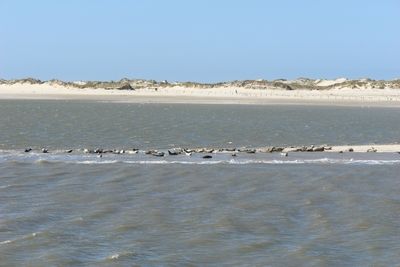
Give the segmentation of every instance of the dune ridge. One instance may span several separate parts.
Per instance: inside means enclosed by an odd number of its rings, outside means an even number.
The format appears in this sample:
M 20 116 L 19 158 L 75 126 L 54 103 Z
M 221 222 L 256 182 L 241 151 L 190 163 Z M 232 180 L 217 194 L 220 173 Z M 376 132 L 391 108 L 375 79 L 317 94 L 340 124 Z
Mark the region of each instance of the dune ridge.
M 374 104 L 381 105 L 400 106 L 400 79 L 392 80 L 376 80 L 368 79 L 350 80 L 343 78 L 329 80 L 300 78 L 295 80 L 286 80 L 282 79 L 270 81 L 266 80 L 246 80 L 215 83 L 175 82 L 135 79 L 122 79 L 118 81 L 76 81 L 72 82 L 57 80 L 42 81 L 30 78 L 11 80 L 0 80 L 0 99 L 80 99 L 125 102 L 151 103 L 236 104 L 287 104 L 294 103 L 313 104 L 354 105 Z
M 278 79 L 269 81 L 261 79 L 255 80 L 241 80 L 212 83 L 188 82 L 174 82 L 138 79 L 130 79 L 126 78 L 116 81 L 64 81 L 55 79 L 44 81 L 33 78 L 22 78 L 24 79 L 5 80 L 0 78 L 0 85 L 10 85 L 21 84 L 58 86 L 81 89 L 108 89 L 131 90 L 147 88 L 149 89 L 160 88 L 180 87 L 187 88 L 214 88 L 229 87 L 253 89 L 298 90 L 323 90 L 348 88 L 353 89 L 400 89 L 400 79 L 390 80 L 375 80 L 367 78 L 363 79 L 349 80 L 345 78 L 339 78 L 334 80 L 320 79 L 299 78 L 294 80 Z

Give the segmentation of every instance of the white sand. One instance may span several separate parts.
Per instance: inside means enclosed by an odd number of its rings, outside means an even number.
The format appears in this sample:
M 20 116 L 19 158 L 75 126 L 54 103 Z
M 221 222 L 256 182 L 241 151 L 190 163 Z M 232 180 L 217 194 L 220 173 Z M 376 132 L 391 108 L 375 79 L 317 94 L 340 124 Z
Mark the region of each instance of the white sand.
M 350 148 L 353 149 L 353 152 L 370 152 L 374 151 L 378 153 L 381 152 L 400 152 L 400 144 L 386 144 L 384 145 L 357 145 L 353 146 L 349 145 L 343 146 L 334 146 L 333 145 L 332 150 L 327 150 L 333 152 L 337 152 L 341 151 L 345 152 L 349 151 Z
M 393 153 L 397 152 L 400 153 L 400 144 L 396 143 L 397 144 L 381 144 L 359 145 L 349 145 L 331 146 L 325 145 L 323 146 L 325 148 L 324 152 L 339 153 L 339 152 L 348 153 L 364 153 L 368 152 L 385 153 Z M 284 148 L 283 152 L 288 152 L 297 153 L 297 152 L 300 147 L 287 147 L 285 148 Z M 317 147 L 322 147 L 322 146 L 314 146 Z M 314 153 L 319 153 L 317 152 L 311 152 Z
M 339 78 L 335 80 L 319 80 L 317 84 L 319 86 L 329 86 L 345 82 L 348 79 L 344 78 Z
M 400 89 L 349 89 L 349 88 L 325 90 L 279 90 L 251 89 L 230 87 L 210 88 L 201 89 L 197 88 L 175 87 L 158 88 L 157 91 L 153 89 L 121 90 L 89 89 L 80 89 L 46 84 L 39 85 L 21 84 L 8 85 L 4 84 L 0 84 L 0 99 L 88 99 L 108 101 L 135 102 L 176 103 L 200 103 L 251 104 L 298 103 L 321 104 L 346 105 L 378 105 L 400 107 Z

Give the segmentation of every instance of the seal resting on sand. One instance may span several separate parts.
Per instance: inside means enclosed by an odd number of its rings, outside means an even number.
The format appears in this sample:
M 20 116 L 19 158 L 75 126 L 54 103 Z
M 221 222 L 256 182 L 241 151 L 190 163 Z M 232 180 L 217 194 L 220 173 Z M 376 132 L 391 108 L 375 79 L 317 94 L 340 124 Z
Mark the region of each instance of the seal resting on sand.
M 165 153 L 163 152 L 155 151 L 150 154 L 157 157 L 164 157 Z
M 174 155 L 175 156 L 180 154 L 180 152 L 175 149 L 170 149 L 172 150 L 168 150 L 168 154 L 170 155 Z

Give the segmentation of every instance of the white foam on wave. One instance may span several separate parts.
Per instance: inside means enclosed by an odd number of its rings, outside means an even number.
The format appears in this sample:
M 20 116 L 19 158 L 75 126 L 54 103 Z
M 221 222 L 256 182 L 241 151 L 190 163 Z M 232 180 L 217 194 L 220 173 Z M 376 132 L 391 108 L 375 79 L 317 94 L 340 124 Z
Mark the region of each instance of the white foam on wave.
M 124 258 L 129 257 L 127 258 L 133 257 L 137 254 L 136 253 L 132 251 L 122 251 L 124 252 L 116 253 L 115 253 L 105 258 L 105 260 L 109 261 L 112 260 L 110 261 L 119 260 L 121 258 L 126 257 Z
M 133 164 L 150 164 L 159 165 L 174 164 L 178 164 L 199 165 L 209 165 L 225 163 L 230 163 L 227 161 L 222 161 L 224 160 L 216 161 L 179 161 L 157 160 L 86 160 L 84 161 L 66 161 L 66 163 L 87 164 L 87 165 L 96 164 L 112 164 L 116 163 Z
M 343 163 L 345 164 L 359 164 L 376 165 L 391 165 L 400 164 L 400 160 L 353 160 L 349 161 Z
M 87 160 L 81 161 L 77 160 L 79 161 L 64 161 L 67 163 L 86 164 L 84 165 L 101 164 L 108 164 L 121 163 L 124 161 L 112 160 L 106 160 L 102 161 L 98 160 Z
M 107 157 L 100 158 L 96 155 L 72 155 L 50 154 L 47 155 L 31 153 L 28 154 L 19 152 L 15 153 L 8 152 L 0 155 L 0 163 L 10 162 L 19 164 L 20 163 L 51 164 L 61 163 L 72 164 L 82 164 L 86 165 L 103 164 L 114 164 L 118 163 L 123 164 L 161 165 L 175 164 L 190 165 L 215 165 L 219 164 L 236 165 L 261 164 L 278 165 L 282 164 L 286 165 L 293 164 L 328 164 L 361 165 L 395 165 L 400 164 L 400 159 L 395 158 L 391 155 L 385 158 L 380 157 L 358 158 L 359 159 L 349 158 L 326 157 L 320 158 L 305 158 L 292 156 L 288 158 L 283 158 L 277 157 L 264 159 L 259 157 L 233 158 L 227 158 L 226 155 L 216 156 L 211 159 L 205 160 L 201 158 L 192 157 L 174 158 L 167 157 L 162 159 L 154 159 L 143 157 L 135 158 L 138 156 L 123 156 L 119 158 L 113 157 L 109 158 Z
M 1 240 L 0 245 L 8 244 L 12 242 L 12 240 L 4 240 L 6 241 L 2 241 Z
M 107 259 L 112 260 L 114 260 L 119 259 L 120 255 L 117 253 L 112 255 L 108 257 L 107 258 Z
M 400 164 L 400 160 L 365 160 L 343 159 L 339 159 L 321 158 L 319 159 L 306 159 L 284 160 L 250 160 L 252 159 L 244 160 L 221 160 L 199 161 L 188 161 L 182 160 L 178 161 L 158 160 L 120 160 L 122 161 L 114 160 L 105 160 L 107 161 L 97 160 L 73 161 L 66 162 L 68 163 L 85 164 L 91 165 L 92 164 L 112 164 L 117 163 L 128 164 L 151 165 L 167 165 L 171 164 L 194 165 L 215 165 L 219 164 L 236 165 L 263 164 L 275 165 L 288 164 L 342 164 L 365 165 L 391 165 Z
M 0 245 L 4 245 L 20 241 L 20 240 L 24 240 L 33 238 L 37 236 L 37 235 L 41 233 L 39 232 L 33 232 L 33 233 L 25 235 L 25 236 L 20 237 L 13 240 L 10 240 L 0 241 Z

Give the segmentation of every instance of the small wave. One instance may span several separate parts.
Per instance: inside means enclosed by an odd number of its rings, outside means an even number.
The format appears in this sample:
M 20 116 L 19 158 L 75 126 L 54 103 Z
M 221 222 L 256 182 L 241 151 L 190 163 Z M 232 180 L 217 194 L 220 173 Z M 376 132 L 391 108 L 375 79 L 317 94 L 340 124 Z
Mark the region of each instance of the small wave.
M 203 158 L 195 157 L 166 157 L 157 159 L 143 155 L 106 156 L 101 158 L 96 155 L 77 155 L 51 154 L 47 155 L 30 153 L 31 154 L 21 153 L 16 154 L 11 153 L 0 155 L 0 163 L 9 163 L 18 165 L 23 164 L 34 164 L 44 165 L 61 163 L 66 164 L 82 164 L 86 165 L 105 164 L 132 164 L 155 165 L 181 164 L 184 165 L 216 165 L 220 164 L 233 165 L 264 164 L 277 165 L 281 164 L 285 165 L 306 164 L 337 164 L 370 165 L 393 165 L 400 164 L 400 159 L 390 154 L 384 155 L 360 154 L 358 158 L 344 158 L 332 155 L 333 156 L 322 155 L 325 157 L 317 158 L 310 158 L 307 153 L 308 158 L 304 158 L 304 154 L 294 155 L 287 157 L 274 156 L 268 155 L 261 157 L 257 156 L 253 157 L 247 155 L 244 157 L 231 158 L 225 155 L 216 155 L 211 159 L 204 160 Z
M 108 257 L 107 258 L 107 259 L 114 260 L 119 258 L 121 256 L 117 253 L 112 255 Z
M 116 253 L 111 255 L 106 258 L 106 260 L 111 260 L 111 261 L 120 259 L 121 258 L 130 258 L 135 256 L 136 254 L 136 253 L 129 251 L 124 251 L 126 252 Z
M 39 159 L 35 161 L 35 163 L 40 164 L 50 164 L 55 162 L 49 159 Z
M 134 164 L 176 164 L 195 165 L 212 165 L 219 164 L 228 163 L 230 162 L 222 160 L 214 161 L 187 161 L 181 160 L 183 161 L 177 161 L 157 160 L 140 160 L 138 161 L 123 161 L 123 163 Z
M 33 238 L 37 236 L 37 235 L 41 233 L 40 232 L 36 232 L 29 234 L 15 239 L 13 240 L 8 240 L 2 241 L 1 240 L 0 245 L 4 245 L 16 242 L 20 240 L 24 240 Z
M 12 242 L 12 240 L 4 240 L 6 241 L 2 241 L 1 240 L 0 245 L 3 245 L 8 244 Z
M 351 160 L 343 163 L 348 164 L 356 164 L 377 165 L 391 165 L 400 164 L 400 160 Z
M 197 161 L 187 161 L 183 160 L 179 161 L 157 160 L 122 160 L 120 161 L 116 160 L 98 161 L 94 160 L 90 161 L 80 161 L 70 162 L 68 163 L 85 164 L 115 164 L 113 163 L 148 165 L 167 165 L 171 164 L 194 165 L 215 165 L 219 164 L 236 165 L 263 164 L 279 165 L 280 164 L 343 164 L 366 165 L 391 165 L 400 164 L 400 160 L 365 160 L 343 159 L 337 159 L 321 158 L 319 159 L 310 159 L 302 160 L 304 159 L 286 160 L 231 160 Z
M 101 161 L 97 160 L 85 160 L 83 161 L 65 161 L 68 163 L 85 164 L 85 165 L 100 164 L 108 164 L 121 163 L 124 161 L 114 160 L 105 160 Z

